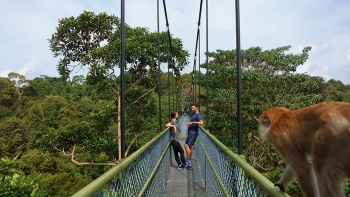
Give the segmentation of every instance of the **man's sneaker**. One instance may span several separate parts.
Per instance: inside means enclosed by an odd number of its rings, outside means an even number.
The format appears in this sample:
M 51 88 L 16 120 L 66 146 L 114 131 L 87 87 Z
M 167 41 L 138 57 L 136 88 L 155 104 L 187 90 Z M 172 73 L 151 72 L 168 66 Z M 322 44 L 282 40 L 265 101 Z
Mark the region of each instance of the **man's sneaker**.
M 188 161 L 186 161 L 186 165 L 190 167 L 192 167 L 192 162 Z
M 178 167 L 179 170 L 183 170 L 185 167 L 186 166 L 180 165 Z
M 191 170 L 192 168 L 192 162 L 188 161 L 186 161 L 186 166 L 185 164 L 184 168 L 187 169 Z

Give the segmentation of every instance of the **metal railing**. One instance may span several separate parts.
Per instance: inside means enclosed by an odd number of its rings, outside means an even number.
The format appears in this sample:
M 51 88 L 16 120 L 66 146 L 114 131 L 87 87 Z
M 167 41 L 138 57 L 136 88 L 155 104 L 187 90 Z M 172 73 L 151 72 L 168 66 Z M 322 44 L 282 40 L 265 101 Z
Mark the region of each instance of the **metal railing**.
M 195 148 L 198 160 L 198 164 L 201 172 L 204 183 L 208 196 L 219 196 L 244 197 L 248 196 L 252 197 L 269 196 L 279 197 L 284 196 L 288 196 L 286 193 L 282 192 L 274 186 L 272 182 L 262 175 L 243 159 L 239 155 L 235 154 L 201 126 L 198 135 L 198 141 L 195 145 Z
M 76 193 L 73 197 L 97 196 L 102 197 L 116 196 L 120 197 L 137 196 L 163 196 L 166 186 L 171 165 L 171 149 L 169 145 L 169 134 L 168 129 L 167 128 L 144 146 L 122 161 L 117 165 Z M 195 153 L 197 156 L 199 168 L 206 191 L 208 196 L 235 196 L 239 197 L 246 196 L 270 196 L 279 197 L 288 195 L 280 191 L 266 178 L 257 171 L 241 157 L 230 150 L 201 126 L 195 146 Z M 181 125 L 183 121 L 188 116 L 184 116 L 179 119 L 178 124 Z
M 97 196 L 100 197 L 113 197 L 118 196 L 122 197 L 131 196 L 141 196 L 144 194 L 150 196 L 160 196 L 164 193 L 170 164 L 170 160 L 165 158 L 170 158 L 169 139 L 168 129 L 166 129 L 144 146 L 122 161 L 116 166 L 112 168 L 108 171 L 76 193 L 73 197 Z

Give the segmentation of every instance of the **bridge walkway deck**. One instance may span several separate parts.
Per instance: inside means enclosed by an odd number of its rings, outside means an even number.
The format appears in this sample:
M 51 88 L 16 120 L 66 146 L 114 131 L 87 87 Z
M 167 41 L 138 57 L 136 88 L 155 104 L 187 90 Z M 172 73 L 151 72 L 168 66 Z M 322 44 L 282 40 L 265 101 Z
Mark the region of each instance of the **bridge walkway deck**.
M 200 172 L 198 169 L 198 163 L 195 151 L 195 148 L 192 157 L 192 161 L 193 165 L 192 170 L 179 170 L 176 162 L 174 158 L 174 153 L 171 147 L 172 152 L 171 155 L 172 159 L 172 163 L 170 168 L 169 177 L 167 183 L 166 189 L 164 195 L 166 197 L 203 197 L 207 196 Z M 183 144 L 184 146 L 187 135 L 187 125 L 188 121 L 187 119 L 182 122 L 182 125 L 178 125 L 181 127 L 181 131 L 178 136 L 178 140 L 182 146 Z M 186 152 L 185 150 L 185 159 L 187 159 Z

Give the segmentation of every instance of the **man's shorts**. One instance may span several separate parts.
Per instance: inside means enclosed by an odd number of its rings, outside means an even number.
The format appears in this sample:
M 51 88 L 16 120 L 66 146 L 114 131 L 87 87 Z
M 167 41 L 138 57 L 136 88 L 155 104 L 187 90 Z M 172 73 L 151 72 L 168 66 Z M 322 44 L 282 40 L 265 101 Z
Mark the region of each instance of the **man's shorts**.
M 186 142 L 184 142 L 190 146 L 194 145 L 195 142 L 197 137 L 197 134 L 193 133 L 188 133 L 187 136 Z

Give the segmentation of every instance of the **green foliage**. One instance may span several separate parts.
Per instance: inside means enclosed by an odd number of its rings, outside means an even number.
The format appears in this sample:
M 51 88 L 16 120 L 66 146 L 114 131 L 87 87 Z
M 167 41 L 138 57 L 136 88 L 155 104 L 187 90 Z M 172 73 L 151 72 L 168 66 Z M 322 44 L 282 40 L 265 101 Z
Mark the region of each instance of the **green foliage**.
M 281 173 L 281 160 L 278 155 L 272 147 L 260 142 L 257 130 L 256 118 L 260 116 L 261 112 L 271 107 L 280 106 L 295 109 L 313 104 L 322 101 L 322 87 L 320 87 L 320 80 L 305 73 L 295 73 L 298 66 L 303 64 L 307 60 L 310 47 L 304 48 L 301 54 L 290 54 L 286 52 L 291 48 L 289 46 L 264 51 L 259 47 L 254 47 L 241 51 L 242 59 L 242 101 L 243 125 L 243 148 L 244 154 L 249 162 L 254 166 L 264 169 L 270 169 L 266 175 L 274 182 Z M 211 132 L 222 142 L 235 151 L 237 146 L 237 91 L 236 87 L 237 81 L 236 50 L 231 51 L 217 50 L 217 51 L 208 53 L 210 61 L 208 65 L 209 73 L 208 92 L 210 100 L 209 106 L 210 114 L 208 119 Z M 201 75 L 201 86 L 205 87 L 205 76 Z M 201 66 L 206 68 L 206 63 Z
M 332 79 L 328 81 L 324 84 L 324 96 L 323 100 L 326 101 L 342 101 L 344 100 L 343 95 L 344 95 L 345 87 L 341 81 L 337 81 L 337 80 Z
M 115 68 L 120 67 L 120 21 L 118 17 L 101 13 L 97 15 L 91 12 L 85 11 L 77 17 L 64 18 L 60 20 L 55 32 L 49 40 L 50 44 L 50 48 L 53 53 L 54 57 L 62 57 L 58 65 L 58 70 L 61 76 L 66 79 L 76 65 L 83 66 L 90 66 L 90 71 L 86 80 L 91 84 L 96 84 L 100 87 L 111 87 L 115 82 Z M 141 76 L 147 73 L 153 75 L 157 73 L 158 43 L 158 34 L 149 32 L 148 28 L 140 27 L 132 28 L 126 24 L 125 27 L 126 48 L 125 59 L 129 73 Z M 173 53 L 172 56 L 178 64 L 174 68 L 178 74 L 187 63 L 188 52 L 182 49 L 182 41 L 177 38 L 172 38 Z M 169 61 L 168 52 L 168 38 L 166 32 L 160 33 L 160 62 L 164 63 Z
M 322 101 L 321 100 L 320 88 L 317 80 L 306 74 L 295 73 L 296 68 L 307 60 L 308 52 L 311 48 L 307 46 L 301 54 L 294 55 L 285 53 L 290 49 L 290 46 L 264 51 L 259 47 L 255 47 L 242 51 L 242 101 L 245 130 L 245 136 L 256 129 L 255 117 L 258 117 L 262 111 L 268 108 L 276 106 L 281 106 L 294 109 Z M 208 54 L 211 59 L 209 63 L 209 98 L 211 98 L 210 107 L 212 117 L 209 119 L 214 123 L 218 136 L 226 136 L 226 131 L 232 135 L 236 132 L 233 128 L 235 128 L 236 110 L 236 81 L 236 51 L 227 51 L 220 50 Z M 205 76 L 201 76 L 202 86 L 204 86 Z M 201 66 L 205 68 L 206 64 Z
M 115 123 L 118 116 L 117 109 L 114 107 L 118 105 L 120 81 L 119 76 L 116 75 L 117 69 L 121 65 L 120 60 L 120 22 L 118 17 L 101 13 L 97 15 L 91 12 L 85 11 L 77 17 L 64 18 L 60 20 L 55 32 L 49 40 L 50 48 L 53 53 L 54 57 L 61 57 L 58 66 L 58 71 L 63 79 L 67 79 L 70 73 L 77 67 L 88 67 L 89 71 L 85 81 L 88 85 L 96 87 L 96 94 L 105 94 L 114 95 L 116 100 L 114 106 L 108 107 L 112 110 L 105 109 L 97 113 L 92 113 L 88 122 L 89 127 L 87 133 L 91 133 L 98 132 L 104 138 L 99 138 L 95 136 L 91 138 L 81 138 L 81 132 L 76 131 L 66 123 L 65 127 L 58 130 L 59 135 L 64 142 L 83 144 L 86 148 L 96 150 L 101 150 L 93 145 L 98 144 L 115 143 L 106 136 L 105 130 L 112 124 Z M 170 38 L 173 46 L 171 57 L 169 55 L 169 40 L 166 32 L 150 32 L 146 27 L 139 27 L 133 28 L 125 23 L 125 64 L 126 62 L 125 71 L 125 102 L 126 108 L 125 113 L 128 120 L 125 134 L 131 138 L 137 134 L 145 131 L 144 126 L 158 112 L 153 108 L 157 107 L 153 92 L 157 86 L 158 67 L 158 63 L 169 63 L 169 67 L 178 75 L 188 62 L 187 58 L 189 57 L 188 51 L 184 50 L 181 39 L 175 38 Z M 51 127 L 57 129 L 62 120 L 54 121 L 50 120 Z M 45 110 L 51 116 L 58 115 L 54 108 Z M 75 78 L 73 84 L 76 84 L 77 78 Z M 160 54 L 158 54 L 158 46 L 160 49 Z M 92 96 L 92 100 L 98 100 Z M 172 62 L 176 62 L 175 66 Z
M 15 117 L 13 117 L 6 120 L 1 124 L 0 125 L 0 141 L 2 156 L 12 157 L 15 155 L 17 155 L 22 152 L 25 151 L 27 139 L 27 135 L 25 126 L 24 121 L 20 119 Z
M 2 157 L 4 158 L 0 158 L 0 196 L 3 197 L 11 196 L 36 197 L 43 197 L 48 196 L 46 192 L 40 190 L 39 184 L 37 183 L 33 180 L 25 176 L 17 169 L 16 168 L 16 164 L 15 162 L 16 158 L 12 160 L 7 157 Z
M 21 157 L 19 161 L 21 166 L 21 170 L 27 175 L 37 173 L 42 173 L 53 172 L 56 170 L 57 166 L 55 159 L 50 153 L 41 151 L 36 149 L 32 149 L 34 150 L 30 150 L 25 154 Z
M 118 154 L 118 148 L 117 135 L 118 131 L 117 122 L 117 104 L 115 96 L 111 96 L 112 92 L 99 93 L 94 85 L 89 85 L 85 82 L 79 83 L 66 82 L 64 87 L 62 87 L 63 81 L 58 78 L 46 77 L 35 78 L 26 88 L 27 93 L 23 95 L 22 111 L 18 114 L 15 102 L 8 106 L 2 105 L 14 115 L 0 118 L 0 157 L 12 157 L 19 155 L 13 162 L 12 174 L 8 174 L 8 170 L 0 171 L 5 188 L 13 188 L 13 191 L 22 191 L 21 195 L 25 196 L 34 190 L 38 192 L 39 196 L 70 196 L 110 168 L 102 166 L 84 166 L 80 167 L 71 162 L 69 155 L 72 151 L 73 146 L 76 146 L 75 155 L 75 160 L 79 162 L 92 162 L 103 163 L 114 162 Z M 146 79 L 129 91 L 126 105 L 131 107 L 126 112 L 126 145 L 128 146 L 136 134 L 143 133 L 130 148 L 129 155 L 153 138 L 158 132 L 158 104 L 157 95 L 151 92 L 134 104 L 135 99 L 145 94 L 152 85 Z M 10 85 L 7 89 L 1 89 L 2 93 L 12 89 Z M 131 84 L 134 76 L 127 74 Z M 55 94 L 54 92 L 57 88 L 63 88 Z M 8 185 L 16 180 L 16 185 Z M 38 85 L 39 82 L 46 85 Z M 64 156 L 63 150 L 68 156 Z M 71 182 L 76 183 L 71 186 Z
M 50 196 L 71 196 L 74 192 L 82 187 L 88 183 L 80 172 L 79 167 L 75 167 L 73 164 L 68 162 L 68 158 L 58 157 L 48 152 L 44 152 L 40 150 L 34 149 L 23 155 L 18 162 L 20 170 L 24 172 L 27 176 L 33 180 L 39 185 L 41 189 L 46 191 Z M 74 185 L 70 184 L 74 181 Z
M 10 116 L 14 113 L 12 111 L 10 108 L 15 102 L 17 100 L 15 94 L 16 96 L 16 91 L 14 86 L 12 82 L 9 79 L 5 78 L 0 78 L 0 120 L 1 123 L 1 119 L 5 117 Z

